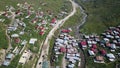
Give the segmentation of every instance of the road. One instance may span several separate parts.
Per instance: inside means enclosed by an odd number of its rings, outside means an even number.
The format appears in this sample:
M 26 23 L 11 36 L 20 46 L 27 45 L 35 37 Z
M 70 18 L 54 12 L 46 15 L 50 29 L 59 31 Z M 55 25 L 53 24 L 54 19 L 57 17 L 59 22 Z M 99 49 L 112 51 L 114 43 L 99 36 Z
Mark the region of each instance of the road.
M 42 49 L 38 62 L 36 66 L 36 68 L 42 68 L 42 64 L 40 64 L 38 63 L 41 62 L 42 63 L 43 59 L 43 55 L 46 56 L 44 55 L 48 55 L 49 46 L 49 42 L 52 37 L 53 36 L 55 31 L 62 26 L 65 22 L 67 20 L 72 16 L 75 14 L 76 10 L 76 3 L 74 1 L 70 0 L 69 1 L 71 2 L 73 9 L 71 13 L 63 19 L 59 20 L 49 33 L 47 36 L 42 48 L 40 49 Z

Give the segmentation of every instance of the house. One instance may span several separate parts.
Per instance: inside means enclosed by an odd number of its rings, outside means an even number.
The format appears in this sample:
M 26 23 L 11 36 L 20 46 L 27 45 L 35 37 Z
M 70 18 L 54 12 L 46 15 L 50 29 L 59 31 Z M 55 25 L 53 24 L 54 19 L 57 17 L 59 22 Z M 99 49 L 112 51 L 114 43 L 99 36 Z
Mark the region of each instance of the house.
M 56 23 L 56 18 L 52 18 L 51 23 L 54 24 Z
M 14 56 L 14 54 L 11 53 L 7 54 L 8 55 L 4 58 L 11 60 Z
M 56 42 L 63 43 L 64 43 L 64 40 L 62 39 L 57 38 L 56 41 Z
M 36 38 L 31 38 L 29 42 L 29 44 L 33 44 L 34 45 L 37 40 Z
M 9 60 L 5 60 L 3 63 L 4 66 L 8 66 L 10 63 L 10 61 Z
M 74 63 L 72 64 L 76 63 L 76 60 L 72 58 L 73 59 L 69 59 L 68 61 Z
M 17 29 L 17 27 L 11 26 L 6 29 L 9 31 L 16 31 Z
M 110 53 L 105 55 L 109 58 L 110 61 L 115 61 L 115 57 L 114 54 Z
M 101 51 L 100 49 L 100 53 L 103 55 L 106 55 L 107 52 L 103 49 Z
M 94 60 L 94 62 L 99 63 L 104 63 L 104 59 L 103 56 L 96 56 Z
M 20 43 L 21 39 L 20 41 L 20 38 L 15 38 L 14 41 L 16 43 Z
M 92 40 L 92 42 L 91 40 L 92 44 L 97 44 L 97 42 Z
M 67 29 L 63 29 L 63 30 L 60 31 L 64 33 L 69 33 L 71 31 Z
M 68 68 L 74 68 L 75 65 L 74 64 L 70 64 L 69 63 Z
M 99 52 L 96 50 L 98 49 L 93 48 L 89 49 L 95 53 Z
M 91 40 L 88 40 L 87 43 L 89 45 L 93 44 L 92 43 Z M 91 47 L 91 46 L 90 45 L 90 47 Z
M 26 45 L 27 43 L 26 39 L 25 41 L 24 39 L 21 44 L 22 45 Z
M 112 43 L 110 47 L 112 48 L 110 49 L 116 49 L 116 45 Z
M 80 43 L 82 47 L 83 48 L 87 48 L 87 44 L 86 41 L 81 41 Z
M 40 31 L 39 33 L 40 35 L 44 35 L 44 31 Z
M 94 45 L 93 43 L 92 48 L 96 49 L 97 47 L 95 43 Z
M 61 47 L 60 49 L 60 53 L 61 52 L 65 53 L 66 51 L 65 47 Z
M 105 42 L 108 42 L 111 41 L 107 38 L 103 38 Z
M 88 52 L 90 56 L 94 56 L 95 54 L 93 51 L 89 50 L 88 51 Z
M 85 40 L 86 39 L 89 39 L 91 37 L 88 35 L 84 35 Z
M 14 38 L 19 37 L 19 35 L 17 34 L 12 34 L 11 37 Z
M 24 35 L 24 33 L 26 32 L 22 31 L 18 34 L 20 35 Z
M 109 42 L 107 43 L 106 44 L 107 47 L 111 47 L 111 45 Z

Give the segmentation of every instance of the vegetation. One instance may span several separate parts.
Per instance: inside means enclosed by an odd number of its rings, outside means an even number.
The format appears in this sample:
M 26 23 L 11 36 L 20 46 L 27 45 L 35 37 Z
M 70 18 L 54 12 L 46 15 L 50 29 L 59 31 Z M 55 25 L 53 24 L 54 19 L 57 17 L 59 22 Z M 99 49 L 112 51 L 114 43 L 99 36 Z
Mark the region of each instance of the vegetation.
M 5 33 L 5 28 L 6 28 L 4 24 L 0 23 L 0 50 L 2 48 L 7 49 L 8 45 L 8 41 Z
M 76 0 L 76 2 L 77 2 L 81 5 L 82 5 L 88 15 L 87 21 L 85 25 L 82 30 L 82 32 L 91 33 L 97 33 L 99 34 L 105 30 L 103 29 L 107 29 L 105 28 L 112 26 L 116 26 L 120 24 L 120 18 L 119 20 L 120 16 L 120 12 L 119 8 L 120 4 L 119 3 L 120 1 L 118 0 L 88 0 L 90 1 L 86 0 L 87 1 L 83 0 Z

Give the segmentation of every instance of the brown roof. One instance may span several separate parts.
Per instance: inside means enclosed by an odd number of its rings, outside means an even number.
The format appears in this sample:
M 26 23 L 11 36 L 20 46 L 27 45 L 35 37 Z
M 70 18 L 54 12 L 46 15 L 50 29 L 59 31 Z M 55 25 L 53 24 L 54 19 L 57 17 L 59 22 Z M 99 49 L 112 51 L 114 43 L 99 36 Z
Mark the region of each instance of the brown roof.
M 103 56 L 96 56 L 96 60 L 99 61 L 104 61 L 104 60 Z

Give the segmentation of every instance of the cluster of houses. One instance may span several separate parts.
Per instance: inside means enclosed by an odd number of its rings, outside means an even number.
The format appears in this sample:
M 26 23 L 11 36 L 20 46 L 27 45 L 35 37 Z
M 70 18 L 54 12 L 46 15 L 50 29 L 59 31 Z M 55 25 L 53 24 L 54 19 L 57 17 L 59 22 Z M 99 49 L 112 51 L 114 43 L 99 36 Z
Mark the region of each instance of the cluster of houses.
M 40 10 L 36 11 L 34 11 L 32 6 L 26 2 L 24 4 L 20 4 L 20 3 L 17 4 L 18 8 L 16 10 L 14 7 L 10 6 L 6 6 L 6 11 L 5 9 L 4 13 L 0 14 L 0 15 L 5 17 L 11 20 L 11 22 L 7 27 L 7 32 L 10 37 L 11 46 L 12 50 L 11 48 L 10 53 L 11 54 L 5 55 L 9 57 L 6 57 L 4 63 L 3 61 L 3 65 L 8 66 L 14 57 L 18 54 L 24 53 L 23 54 L 20 59 L 19 62 L 20 63 L 25 64 L 31 55 L 31 52 L 24 49 L 26 44 L 28 43 L 32 45 L 36 44 L 34 43 L 39 39 L 31 37 L 30 38 L 31 39 L 27 40 L 22 38 L 22 36 L 23 36 L 28 33 L 29 34 L 28 32 L 32 30 L 27 30 L 26 32 L 26 28 L 29 27 L 28 23 L 32 25 L 34 25 L 35 29 L 33 29 L 37 31 L 40 36 L 44 35 L 49 26 L 55 26 L 55 25 L 57 22 L 57 16 L 54 17 L 52 12 L 48 10 L 46 11 L 48 12 L 44 12 Z M 17 44 L 22 46 L 22 48 L 18 46 L 16 46 L 14 49 L 12 45 L 18 45 Z M 63 30 L 63 32 L 70 32 L 70 30 Z M 6 20 L 4 19 L 0 19 L 1 22 L 3 22 Z M 31 34 L 29 35 L 31 36 Z
M 59 55 L 64 54 L 65 54 L 65 57 L 62 57 L 66 59 L 66 62 L 68 62 L 67 65 L 68 68 L 74 68 L 76 63 L 76 62 L 80 62 L 81 58 L 80 60 L 80 54 L 78 50 L 79 48 L 78 47 L 78 43 L 76 39 L 72 36 L 71 37 L 68 33 L 72 30 L 67 29 L 63 29 L 62 31 L 61 29 L 61 34 L 59 36 L 55 41 L 54 49 L 55 55 L 55 56 L 57 59 Z M 56 61 L 55 59 L 54 61 Z
M 12 19 L 11 23 L 9 24 L 7 28 L 7 32 L 10 37 L 11 48 L 10 51 L 7 51 L 10 53 L 6 54 L 6 55 L 5 59 L 2 64 L 5 66 L 7 66 L 12 62 L 12 58 L 13 60 L 15 56 L 16 58 L 16 55 L 23 53 L 23 54 L 20 59 L 19 62 L 20 63 L 25 64 L 25 61 L 26 63 L 31 55 L 31 52 L 26 50 L 25 51 L 25 46 L 28 42 L 29 41 L 29 45 L 30 44 L 34 45 L 37 40 L 37 38 L 30 38 L 30 40 L 24 40 L 26 39 L 20 38 L 26 33 L 25 30 L 27 26 L 25 21 L 25 24 L 21 18 L 19 18 L 20 14 L 23 14 L 22 10 L 18 10 L 14 11 L 12 10 L 16 10 L 11 6 L 6 8 L 8 9 L 2 14 L 0 15 L 4 16 L 8 17 L 6 18 Z M 32 11 L 30 9 L 31 6 L 26 3 L 24 5 L 20 4 L 17 5 L 19 6 L 23 6 L 25 7 L 21 7 L 28 10 L 27 12 L 31 12 L 32 15 Z M 16 44 L 21 45 L 21 47 L 17 46 L 15 46 L 15 47 L 14 49 L 12 45 L 16 45 Z M 27 14 L 30 15 L 29 13 Z M 2 21 L 1 18 L 0 20 Z M 26 5 L 26 7 L 24 6 Z M 29 23 L 28 21 L 27 23 Z
M 118 27 L 110 27 L 103 33 L 99 36 L 95 35 L 97 34 L 88 35 L 84 35 L 83 39 L 81 40 L 80 41 L 80 47 L 85 50 L 87 49 L 87 51 L 89 55 L 95 57 L 93 58 L 94 62 L 99 63 L 105 63 L 105 59 L 107 59 L 112 62 L 113 61 L 118 60 L 116 59 L 120 57 L 119 55 L 119 51 L 116 51 L 120 49 L 120 26 L 116 26 Z
M 14 54 L 12 53 L 8 53 L 5 58 L 4 63 L 3 61 L 3 65 L 8 66 L 14 57 Z

